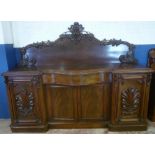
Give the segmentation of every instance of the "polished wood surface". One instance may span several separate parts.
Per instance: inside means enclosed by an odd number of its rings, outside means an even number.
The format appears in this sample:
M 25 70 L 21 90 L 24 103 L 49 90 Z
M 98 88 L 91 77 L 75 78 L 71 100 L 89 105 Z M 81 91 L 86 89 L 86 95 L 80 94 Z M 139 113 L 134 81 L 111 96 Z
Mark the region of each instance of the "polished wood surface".
M 154 70 L 154 74 L 153 72 L 152 77 L 150 89 L 149 102 L 148 113 L 148 117 L 151 121 L 155 122 L 155 49 L 150 49 L 148 53 L 149 53 L 148 56 L 148 66 Z
M 7 87 L 12 121 L 11 128 L 13 132 L 39 132 L 48 130 L 50 128 L 98 128 L 107 127 L 111 130 L 145 130 L 147 127 L 147 114 L 149 90 L 151 78 L 152 69 L 139 65 L 134 57 L 134 45 L 124 41 L 112 39 L 100 41 L 93 36 L 93 34 L 86 32 L 81 24 L 75 23 L 69 29 L 69 33 L 67 32 L 63 34 L 54 42 L 47 42 L 35 43 L 22 48 L 21 49 L 21 61 L 17 67 L 8 72 L 4 73 Z

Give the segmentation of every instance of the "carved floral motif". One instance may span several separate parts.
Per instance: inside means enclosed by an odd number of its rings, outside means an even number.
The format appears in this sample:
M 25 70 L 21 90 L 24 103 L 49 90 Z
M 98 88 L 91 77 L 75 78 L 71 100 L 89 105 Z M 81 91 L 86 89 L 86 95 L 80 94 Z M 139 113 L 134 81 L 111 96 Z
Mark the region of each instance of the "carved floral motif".
M 140 102 L 141 95 L 139 90 L 135 88 L 129 88 L 127 89 L 122 91 L 121 96 L 122 113 L 123 116 L 125 116 L 137 114 L 138 110 L 138 109 Z
M 33 76 L 31 81 L 23 83 L 17 83 L 13 84 L 16 94 L 15 92 L 15 102 L 17 109 L 18 112 L 22 115 L 26 117 L 28 115 L 33 113 L 33 111 L 35 104 L 35 100 L 34 96 L 33 87 L 39 86 L 40 84 L 40 77 L 38 76 Z
M 24 116 L 26 116 L 33 111 L 34 104 L 34 100 L 33 93 L 31 92 L 27 92 L 27 90 L 25 89 L 23 90 L 21 91 L 23 92 L 21 92 L 15 96 L 17 109 L 20 113 L 21 114 Z M 24 94 L 26 97 L 27 95 L 28 101 L 27 103 L 24 103 L 22 95 L 19 94 Z
M 120 62 L 126 64 L 133 64 L 137 63 L 137 61 L 134 57 L 134 51 L 133 53 L 135 46 L 132 44 L 131 44 L 128 42 L 120 40 L 112 39 L 108 40 L 104 39 L 105 40 L 99 41 L 99 40 L 95 38 L 93 34 L 86 31 L 84 31 L 84 27 L 80 24 L 77 22 L 73 22 L 75 23 L 68 28 L 69 31 L 65 32 L 66 33 L 61 34 L 57 40 L 53 42 L 48 40 L 49 41 L 45 41 L 33 43 L 26 46 L 22 48 L 21 49 L 21 59 L 20 66 L 22 66 L 30 68 L 35 67 L 36 63 L 36 59 L 35 58 L 31 58 L 27 55 L 26 50 L 29 48 L 35 48 L 39 49 L 56 46 L 56 45 L 61 46 L 63 46 L 59 44 L 59 41 L 64 41 L 62 40 L 68 39 L 72 41 L 76 44 L 83 40 L 81 39 L 92 40 L 97 40 L 101 46 L 111 45 L 113 46 L 117 46 L 121 44 L 128 46 L 128 50 L 129 49 L 126 55 L 121 55 L 119 58 Z
M 84 27 L 80 24 L 77 22 L 73 22 L 75 23 L 68 28 L 69 31 L 65 32 L 65 33 L 60 35 L 60 39 L 64 39 L 67 38 L 76 42 L 77 43 L 82 39 L 86 38 L 90 40 L 93 38 L 94 40 L 95 38 L 93 34 L 86 31 L 84 31 Z

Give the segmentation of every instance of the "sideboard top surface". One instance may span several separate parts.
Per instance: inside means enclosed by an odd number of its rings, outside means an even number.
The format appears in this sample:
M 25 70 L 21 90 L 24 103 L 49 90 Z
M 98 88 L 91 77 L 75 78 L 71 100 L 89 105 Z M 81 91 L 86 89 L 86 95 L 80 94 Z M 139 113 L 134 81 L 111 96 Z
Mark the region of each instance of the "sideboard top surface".
M 123 64 L 105 64 L 102 66 L 86 66 L 86 65 L 74 67 L 73 66 L 66 68 L 63 66 L 57 66 L 34 68 L 25 68 L 21 67 L 16 68 L 11 71 L 6 72 L 2 75 L 6 76 L 10 76 L 24 75 L 35 75 L 47 73 L 67 74 L 70 75 L 75 74 L 96 73 L 101 72 L 118 73 L 149 73 L 153 72 L 153 69 L 141 65 Z

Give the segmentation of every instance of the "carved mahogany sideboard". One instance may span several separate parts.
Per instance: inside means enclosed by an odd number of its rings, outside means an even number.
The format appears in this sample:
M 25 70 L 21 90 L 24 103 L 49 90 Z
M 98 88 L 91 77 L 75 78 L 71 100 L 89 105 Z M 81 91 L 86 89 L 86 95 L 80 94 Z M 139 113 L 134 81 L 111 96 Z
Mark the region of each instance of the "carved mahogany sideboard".
M 49 41 L 45 42 L 35 43 L 29 45 L 21 48 L 21 62 L 14 70 L 4 73 L 9 97 L 11 116 L 11 128 L 13 132 L 39 132 L 48 130 L 50 128 L 98 128 L 107 127 L 111 130 L 115 131 L 128 130 L 146 130 L 147 126 L 147 115 L 149 91 L 152 71 L 153 69 L 140 66 L 134 57 L 134 45 L 124 41 L 114 39 L 110 40 L 105 39 L 101 41 L 95 38 L 93 34 L 85 31 L 84 30 L 83 26 L 76 22 L 69 28 L 69 31 L 64 33 L 54 42 Z
M 149 104 L 148 113 L 148 117 L 151 121 L 155 122 L 155 72 L 152 74 L 152 77 L 150 89 Z M 149 67 L 153 69 L 155 71 L 155 47 L 154 49 L 150 49 L 148 53 L 148 67 Z

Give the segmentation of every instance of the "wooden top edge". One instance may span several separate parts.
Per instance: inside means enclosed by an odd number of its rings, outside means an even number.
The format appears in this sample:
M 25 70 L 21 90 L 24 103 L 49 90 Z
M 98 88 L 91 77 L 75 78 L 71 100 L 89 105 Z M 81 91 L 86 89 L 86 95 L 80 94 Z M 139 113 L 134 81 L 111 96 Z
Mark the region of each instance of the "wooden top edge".
M 53 69 L 43 69 L 27 70 L 19 70 L 9 71 L 2 74 L 2 76 L 30 76 L 46 74 L 59 74 L 72 75 L 85 74 L 98 73 L 102 72 L 100 73 L 151 73 L 155 72 L 152 68 L 142 67 L 143 66 L 139 67 L 135 67 L 123 66 L 125 67 L 111 68 L 110 67 L 104 68 L 91 69 L 75 70 L 69 70 Z

